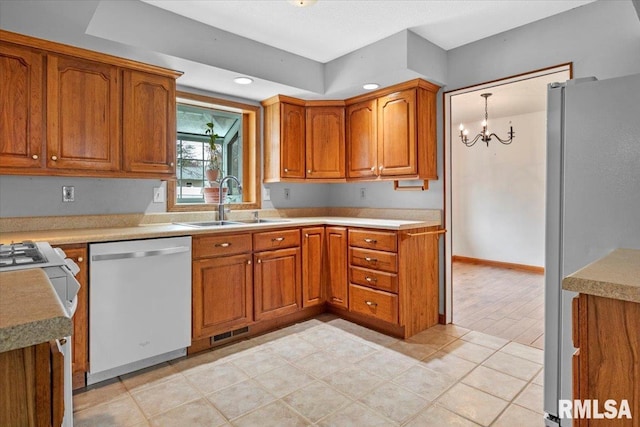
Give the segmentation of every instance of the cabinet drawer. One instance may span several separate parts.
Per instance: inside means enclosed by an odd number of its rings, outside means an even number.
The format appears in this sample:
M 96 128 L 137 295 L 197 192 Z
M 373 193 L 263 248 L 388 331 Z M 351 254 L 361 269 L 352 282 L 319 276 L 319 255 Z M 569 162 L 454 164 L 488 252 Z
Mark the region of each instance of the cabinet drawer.
M 350 265 L 385 271 L 393 273 L 397 272 L 397 255 L 393 253 L 370 250 L 350 247 L 349 250 L 349 259 Z
M 349 270 L 349 274 L 350 282 L 361 285 L 367 286 L 378 289 L 396 293 L 398 292 L 398 283 L 396 274 L 356 267 L 351 266 Z
M 266 250 L 277 249 L 300 246 L 300 231 L 297 229 L 289 229 L 287 230 L 273 231 L 269 232 L 255 233 L 253 239 L 254 247 L 254 251 L 257 252 Z
M 377 318 L 384 321 L 396 324 L 398 323 L 398 296 L 393 294 L 351 284 L 349 286 L 349 301 L 350 311 Z
M 395 232 L 377 231 L 358 229 L 350 229 L 348 239 L 350 246 L 360 247 L 362 248 L 393 252 L 397 252 L 397 236 Z
M 198 258 L 229 255 L 250 252 L 252 249 L 251 234 L 227 235 L 216 235 L 199 236 L 193 239 L 193 258 Z

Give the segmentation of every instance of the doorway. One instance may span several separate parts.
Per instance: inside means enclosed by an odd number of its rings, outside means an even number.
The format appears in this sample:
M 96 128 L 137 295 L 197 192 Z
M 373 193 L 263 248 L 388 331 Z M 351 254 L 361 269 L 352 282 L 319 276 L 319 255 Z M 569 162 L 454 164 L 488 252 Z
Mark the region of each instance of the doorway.
M 449 231 L 446 235 L 445 254 L 445 313 L 447 322 L 513 340 L 517 338 L 529 345 L 535 342 L 541 346 L 544 320 L 543 298 L 545 189 L 546 173 L 546 96 L 548 83 L 571 79 L 571 64 L 559 66 L 445 93 L 445 222 Z M 497 134 L 506 144 L 494 137 L 485 142 L 480 136 L 474 145 L 468 146 L 482 129 L 482 121 L 485 117 L 485 105 L 488 116 L 488 132 Z M 462 143 L 460 124 L 468 131 L 467 144 Z M 512 143 L 508 143 L 510 127 L 515 133 Z

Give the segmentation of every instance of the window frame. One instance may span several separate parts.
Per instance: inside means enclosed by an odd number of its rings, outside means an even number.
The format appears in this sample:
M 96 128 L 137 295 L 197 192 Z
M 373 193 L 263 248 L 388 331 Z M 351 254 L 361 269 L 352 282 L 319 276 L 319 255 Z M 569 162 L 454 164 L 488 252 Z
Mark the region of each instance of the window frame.
M 261 165 L 259 161 L 260 157 L 260 106 L 253 105 L 202 95 L 180 91 L 176 91 L 176 99 L 177 103 L 194 105 L 199 107 L 212 108 L 234 112 L 242 114 L 243 137 L 242 152 L 243 165 L 242 192 L 243 202 L 227 204 L 233 210 L 253 210 L 261 208 Z M 167 181 L 167 212 L 212 211 L 217 210 L 217 204 L 206 203 L 177 203 L 176 191 L 177 177 Z

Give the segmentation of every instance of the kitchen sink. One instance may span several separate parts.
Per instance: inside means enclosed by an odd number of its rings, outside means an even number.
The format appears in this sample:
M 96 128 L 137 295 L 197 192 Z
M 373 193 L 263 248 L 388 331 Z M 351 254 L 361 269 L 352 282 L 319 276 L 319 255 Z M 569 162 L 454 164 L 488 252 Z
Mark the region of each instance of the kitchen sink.
M 279 223 L 288 222 L 289 220 L 277 218 L 258 218 L 260 219 L 255 219 L 239 220 L 237 221 L 246 224 L 270 223 Z
M 179 225 L 199 228 L 210 227 L 214 227 L 230 225 L 234 225 L 243 224 L 242 222 L 232 221 L 223 221 L 204 221 L 188 222 L 174 223 L 172 224 Z

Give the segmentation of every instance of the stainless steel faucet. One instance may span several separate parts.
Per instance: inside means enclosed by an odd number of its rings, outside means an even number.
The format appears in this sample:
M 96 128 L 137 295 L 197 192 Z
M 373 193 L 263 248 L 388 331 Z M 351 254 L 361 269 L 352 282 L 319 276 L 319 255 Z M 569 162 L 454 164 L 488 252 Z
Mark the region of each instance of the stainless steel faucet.
M 219 193 L 220 197 L 218 205 L 218 220 L 222 222 L 225 218 L 225 210 L 224 206 L 225 206 L 223 194 L 223 184 L 229 180 L 233 180 L 237 183 L 239 191 L 242 192 L 242 185 L 237 177 L 231 175 L 227 175 L 220 180 L 219 185 Z

